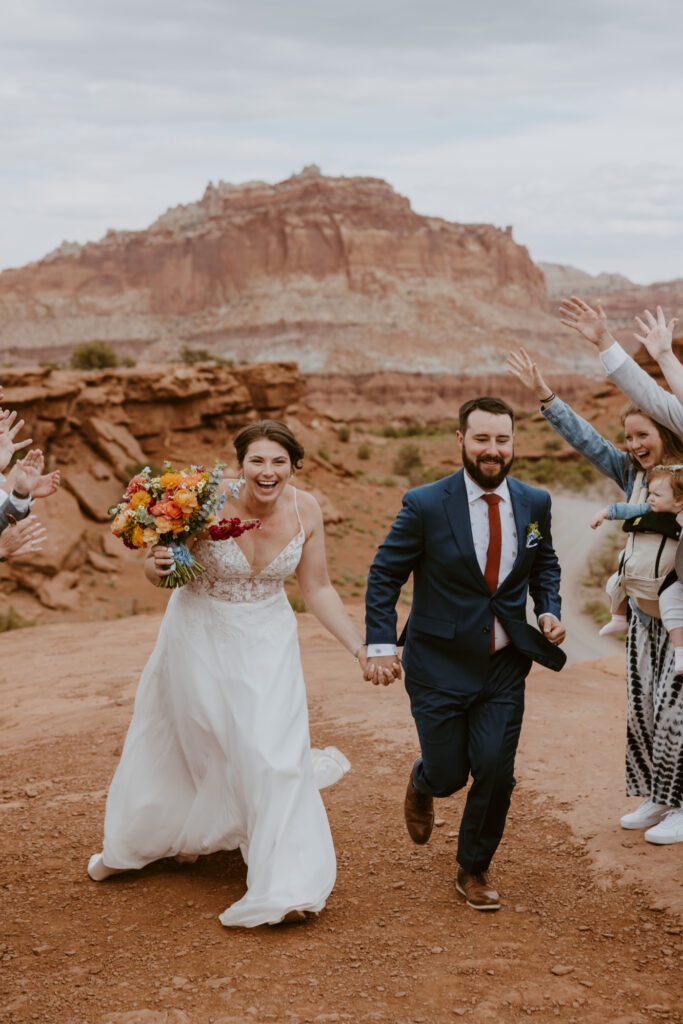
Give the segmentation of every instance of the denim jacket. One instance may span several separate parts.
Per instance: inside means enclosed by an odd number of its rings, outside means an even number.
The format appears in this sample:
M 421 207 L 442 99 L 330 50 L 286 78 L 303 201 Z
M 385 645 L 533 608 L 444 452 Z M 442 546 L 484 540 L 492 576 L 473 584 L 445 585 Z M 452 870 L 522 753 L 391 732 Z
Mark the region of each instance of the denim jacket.
M 638 517 L 646 514 L 652 510 L 648 503 L 636 503 L 618 502 L 607 506 L 608 510 L 607 518 L 610 520 L 624 520 Z
M 568 405 L 556 397 L 550 405 L 542 410 L 542 414 L 559 434 L 580 454 L 584 456 L 599 472 L 615 481 L 625 493 L 627 500 L 631 497 L 638 468 L 626 454 L 600 435 L 590 423 L 581 417 Z
M 550 405 L 542 410 L 542 414 L 559 434 L 578 452 L 586 458 L 599 472 L 615 481 L 624 490 L 627 500 L 631 498 L 638 468 L 626 454 L 600 435 L 591 424 L 580 416 L 557 396 Z M 648 626 L 652 618 L 647 615 L 630 600 L 631 606 L 644 626 Z

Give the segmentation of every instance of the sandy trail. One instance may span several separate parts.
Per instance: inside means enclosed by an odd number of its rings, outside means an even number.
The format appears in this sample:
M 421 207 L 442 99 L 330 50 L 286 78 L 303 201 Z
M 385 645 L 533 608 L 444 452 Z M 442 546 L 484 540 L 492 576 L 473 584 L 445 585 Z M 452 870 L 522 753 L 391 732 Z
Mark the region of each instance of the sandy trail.
M 622 772 L 624 713 L 623 656 L 573 666 L 559 675 L 536 669 L 531 674 L 513 806 L 493 874 L 505 901 L 498 915 L 476 915 L 454 891 L 455 845 L 462 795 L 437 803 L 441 824 L 426 847 L 413 847 L 403 825 L 400 806 L 417 744 L 403 686 L 375 689 L 363 682 L 351 660 L 308 614 L 299 619 L 314 744 L 335 743 L 349 755 L 354 769 L 343 782 L 324 793 L 339 859 L 337 884 L 324 914 L 307 925 L 250 931 L 222 929 L 216 916 L 244 890 L 245 870 L 238 853 L 219 854 L 182 867 L 165 861 L 97 886 L 84 873 L 88 855 L 99 847 L 106 790 L 121 749 L 140 669 L 153 644 L 160 618 L 150 615 L 100 624 L 96 634 L 66 624 L 7 634 L 2 638 L 1 696 L 3 741 L 0 821 L 2 1020 L 51 1024 L 239 1024 L 246 1021 L 317 1022 L 516 1022 L 524 1020 L 633 1024 L 679 1022 L 682 889 L 681 846 L 655 848 L 617 826 L 624 807 Z

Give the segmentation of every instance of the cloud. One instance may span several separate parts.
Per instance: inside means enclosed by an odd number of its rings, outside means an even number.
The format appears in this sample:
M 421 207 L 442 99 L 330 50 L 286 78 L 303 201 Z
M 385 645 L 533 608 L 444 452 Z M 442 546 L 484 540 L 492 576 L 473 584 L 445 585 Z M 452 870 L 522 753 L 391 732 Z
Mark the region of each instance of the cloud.
M 281 180 L 307 163 L 318 162 L 326 173 L 384 176 L 409 197 L 417 210 L 454 219 L 510 224 L 535 258 L 578 263 L 586 270 L 618 270 L 643 281 L 680 275 L 674 240 L 679 233 L 683 145 L 680 135 L 681 81 L 679 41 L 683 27 L 683 7 L 668 0 L 653 0 L 646 8 L 632 0 L 582 0 L 563 7 L 538 0 L 459 2 L 424 0 L 419 8 L 402 0 L 347 0 L 343 3 L 207 0 L 118 0 L 116 5 L 95 5 L 84 0 L 31 0 L 8 10 L 0 43 L 0 136 L 4 158 L 0 170 L 0 266 L 17 265 L 46 253 L 65 237 L 83 241 L 101 236 L 108 227 L 143 228 L 168 206 L 197 199 L 209 180 Z

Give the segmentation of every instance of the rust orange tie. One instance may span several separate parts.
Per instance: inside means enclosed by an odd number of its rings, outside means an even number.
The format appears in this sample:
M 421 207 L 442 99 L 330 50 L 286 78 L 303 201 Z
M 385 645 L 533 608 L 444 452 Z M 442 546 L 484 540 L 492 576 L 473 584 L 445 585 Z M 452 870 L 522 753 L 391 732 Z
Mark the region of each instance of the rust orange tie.
M 490 591 L 494 593 L 498 586 L 498 580 L 500 568 L 501 550 L 501 526 L 499 504 L 501 500 L 500 495 L 492 494 L 483 494 L 483 500 L 488 504 L 489 534 L 489 539 L 484 577 Z M 491 643 L 491 652 L 495 651 L 495 624 L 492 628 Z

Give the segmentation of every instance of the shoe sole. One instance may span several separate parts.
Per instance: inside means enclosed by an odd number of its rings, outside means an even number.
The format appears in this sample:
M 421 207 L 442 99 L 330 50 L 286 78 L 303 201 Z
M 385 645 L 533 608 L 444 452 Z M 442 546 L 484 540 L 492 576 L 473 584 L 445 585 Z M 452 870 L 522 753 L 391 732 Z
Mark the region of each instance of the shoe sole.
M 480 911 L 496 911 L 500 909 L 501 905 L 500 903 L 494 904 L 481 905 L 475 904 L 469 901 L 465 892 L 458 882 L 456 881 L 456 890 L 465 897 L 467 905 L 471 908 Z
M 659 818 L 645 823 L 633 824 L 625 824 L 620 822 L 621 827 L 626 830 L 646 830 L 651 828 L 660 823 L 664 815 L 661 815 Z
M 675 838 L 666 838 L 648 837 L 647 834 L 644 837 L 647 842 L 657 845 L 671 845 L 676 843 L 683 842 L 683 836 Z

